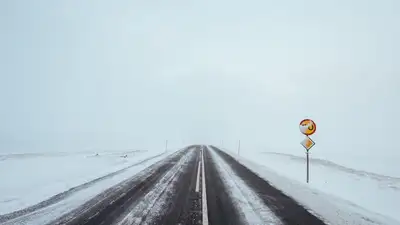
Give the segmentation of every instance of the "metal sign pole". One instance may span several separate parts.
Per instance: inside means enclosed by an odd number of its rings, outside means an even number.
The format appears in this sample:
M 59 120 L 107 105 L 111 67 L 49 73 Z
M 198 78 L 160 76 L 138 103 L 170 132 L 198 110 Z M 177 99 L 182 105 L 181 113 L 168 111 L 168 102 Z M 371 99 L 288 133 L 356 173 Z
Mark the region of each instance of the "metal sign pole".
M 307 178 L 306 179 L 308 184 L 309 182 L 309 153 L 310 152 L 306 151 L 307 166 Z

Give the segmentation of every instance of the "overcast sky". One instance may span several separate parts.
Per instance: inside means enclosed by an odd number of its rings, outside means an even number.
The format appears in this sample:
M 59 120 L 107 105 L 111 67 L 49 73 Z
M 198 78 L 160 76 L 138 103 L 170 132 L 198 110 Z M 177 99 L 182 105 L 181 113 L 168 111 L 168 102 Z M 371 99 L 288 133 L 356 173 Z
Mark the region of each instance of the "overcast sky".
M 53 1 L 3 0 L 0 6 L 0 152 L 55 151 L 77 151 L 91 149 L 163 148 L 165 139 L 170 140 L 171 147 L 192 143 L 219 144 L 224 140 L 224 145 L 234 149 L 238 139 L 242 139 L 242 148 L 246 151 L 265 150 L 303 154 L 303 150 L 299 143 L 303 138 L 297 125 L 304 118 L 311 118 L 318 124 L 317 133 L 312 137 L 316 141 L 315 154 L 342 152 L 358 154 L 399 154 L 400 100 L 400 1 L 334 0 L 330 1 L 312 0 L 292 0 L 274 1 L 266 0 L 138 1 L 124 0 L 118 1 L 90 0 Z

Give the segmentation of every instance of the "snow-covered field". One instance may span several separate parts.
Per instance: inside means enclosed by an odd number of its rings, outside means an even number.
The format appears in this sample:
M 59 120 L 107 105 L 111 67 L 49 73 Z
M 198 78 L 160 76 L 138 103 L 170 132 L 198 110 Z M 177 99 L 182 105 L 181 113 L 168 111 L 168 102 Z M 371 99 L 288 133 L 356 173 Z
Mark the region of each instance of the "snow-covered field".
M 400 152 L 393 154 L 389 155 L 382 153 L 377 152 L 372 154 L 367 152 L 351 152 L 351 150 L 345 153 L 341 152 L 336 152 L 332 151 L 328 152 L 321 152 L 317 148 L 315 152 L 312 148 L 310 155 L 312 155 L 312 158 L 316 158 L 332 162 L 342 166 L 358 170 L 390 176 L 400 178 L 400 168 L 399 164 L 400 160 Z M 304 156 L 303 151 L 298 155 L 299 156 Z
M 92 191 L 89 197 L 95 195 L 109 187 L 131 176 L 174 151 L 170 151 L 166 154 L 161 151 L 146 151 L 130 150 L 128 151 L 113 151 L 93 153 L 88 152 L 72 153 L 24 154 L 16 154 L 0 155 L 0 175 L 1 179 L 0 192 L 0 215 L 5 214 L 30 207 L 57 194 L 71 190 L 78 191 L 90 186 Z M 93 186 L 99 186 L 94 189 Z M 84 201 L 86 197 L 80 200 Z
M 306 166 L 304 157 L 282 154 L 261 152 L 257 153 L 250 153 L 242 151 L 242 155 L 239 158 L 234 152 L 224 149 L 228 153 L 236 158 L 243 164 L 277 187 L 315 213 L 326 219 L 333 224 L 400 224 L 400 217 L 399 213 L 400 205 L 400 178 L 355 169 L 346 167 L 324 160 L 311 158 L 310 167 L 310 184 L 305 183 Z M 358 163 L 355 159 L 354 164 Z

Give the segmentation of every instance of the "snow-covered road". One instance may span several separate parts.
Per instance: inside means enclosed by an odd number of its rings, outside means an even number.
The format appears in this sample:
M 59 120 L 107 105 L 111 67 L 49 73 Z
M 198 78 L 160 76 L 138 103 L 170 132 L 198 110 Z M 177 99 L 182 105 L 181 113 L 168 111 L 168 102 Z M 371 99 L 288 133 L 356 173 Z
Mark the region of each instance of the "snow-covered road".
M 280 225 L 284 224 L 309 225 L 325 225 L 322 220 L 309 212 L 294 201 L 241 165 L 228 155 L 213 147 L 208 148 L 204 146 L 193 146 L 171 156 L 130 180 L 95 198 L 76 210 L 51 223 L 52 224 L 85 225 L 103 225 L 110 224 L 127 225 L 150 224 L 183 224 L 187 225 L 232 224 L 244 225 L 249 224 L 259 224 Z
M 167 154 L 154 155 L 119 169 L 68 191 L 53 201 L 45 203 L 29 210 L 14 212 L 5 216 L 0 216 L 0 224 L 9 225 L 25 224 L 40 225 L 44 224 L 53 225 L 107 225 L 172 224 L 199 225 L 229 224 L 248 225 L 257 224 L 280 225 L 324 225 L 328 224 L 337 225 L 347 224 L 362 225 L 399 225 L 397 221 L 367 210 L 338 198 L 303 185 L 299 182 L 285 178 L 252 161 L 212 146 L 195 145 Z
M 212 148 L 209 148 L 210 154 L 214 161 L 217 169 L 222 179 L 224 184 L 228 190 L 229 196 L 231 198 L 236 209 L 238 211 L 244 216 L 242 218 L 244 223 L 249 224 L 253 224 L 278 225 L 282 223 L 268 206 L 265 205 L 260 197 L 247 185 L 243 179 L 239 177 L 227 163 L 227 162 L 220 157 Z

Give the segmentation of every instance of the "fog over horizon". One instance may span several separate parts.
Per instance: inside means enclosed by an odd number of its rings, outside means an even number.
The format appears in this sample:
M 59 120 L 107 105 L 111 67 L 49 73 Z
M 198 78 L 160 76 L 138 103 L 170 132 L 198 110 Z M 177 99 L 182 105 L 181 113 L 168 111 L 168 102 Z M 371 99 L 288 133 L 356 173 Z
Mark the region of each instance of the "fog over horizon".
M 311 138 L 317 143 L 311 151 L 316 155 L 342 154 L 358 156 L 399 156 L 400 96 L 400 2 L 395 0 L 369 1 L 353 0 L 321 1 L 313 0 L 297 1 L 293 0 L 275 1 L 254 0 L 248 1 L 207 0 L 203 1 L 99 1 L 4 0 L 0 5 L 0 154 L 28 152 L 140 149 L 163 149 L 167 138 L 171 149 L 191 144 L 209 144 L 220 145 L 235 150 L 240 138 L 243 151 L 272 151 L 300 155 L 305 152 L 300 143 L 304 137 L 297 128 L 302 119 L 311 117 L 317 124 L 317 132 Z

